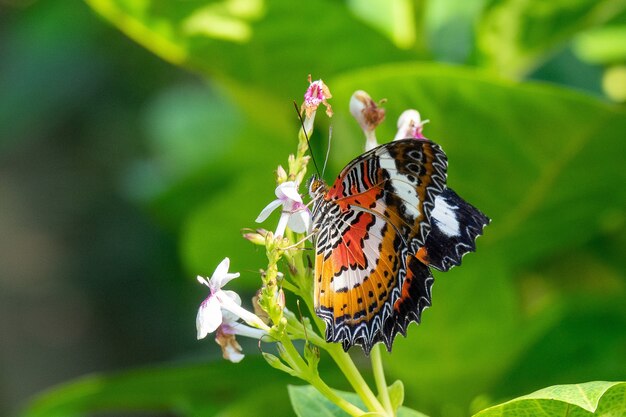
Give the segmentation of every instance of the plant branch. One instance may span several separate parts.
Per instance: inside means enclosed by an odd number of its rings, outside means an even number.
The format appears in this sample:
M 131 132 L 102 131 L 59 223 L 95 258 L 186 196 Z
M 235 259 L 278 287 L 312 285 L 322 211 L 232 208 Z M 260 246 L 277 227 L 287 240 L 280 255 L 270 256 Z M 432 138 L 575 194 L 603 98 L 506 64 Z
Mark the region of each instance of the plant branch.
M 371 354 L 371 360 L 373 373 L 378 392 L 378 396 L 389 416 L 395 416 L 395 411 L 392 406 L 384 373 L 381 350 L 383 345 L 379 343 L 373 347 Z

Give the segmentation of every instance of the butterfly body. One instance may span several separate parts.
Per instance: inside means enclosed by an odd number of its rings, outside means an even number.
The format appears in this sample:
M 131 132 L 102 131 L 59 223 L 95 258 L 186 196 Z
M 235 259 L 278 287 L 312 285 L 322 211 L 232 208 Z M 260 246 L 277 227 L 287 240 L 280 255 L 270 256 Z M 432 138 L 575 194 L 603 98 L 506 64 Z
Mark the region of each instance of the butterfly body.
M 474 240 L 489 219 L 446 187 L 447 158 L 440 146 L 428 140 L 403 139 L 382 145 L 356 158 L 345 167 L 330 188 L 320 179 L 313 179 L 309 190 L 313 201 L 312 216 L 316 250 L 314 299 L 317 313 L 326 323 L 326 340 L 342 343 L 345 350 L 354 345 L 361 345 L 367 354 L 376 342 L 383 341 L 390 351 L 396 333 L 405 334 L 410 321 L 420 321 L 421 312 L 431 304 L 432 275 L 427 265 L 432 261 L 435 268 L 445 270 L 459 263 L 464 253 L 474 249 Z

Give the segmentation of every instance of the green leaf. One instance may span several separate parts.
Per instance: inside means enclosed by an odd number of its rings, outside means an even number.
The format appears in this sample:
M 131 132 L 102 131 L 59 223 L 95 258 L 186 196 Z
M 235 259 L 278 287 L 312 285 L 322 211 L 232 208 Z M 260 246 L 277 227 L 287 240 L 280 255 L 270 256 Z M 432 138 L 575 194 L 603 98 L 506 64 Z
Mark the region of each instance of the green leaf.
M 520 303 L 516 278 L 539 263 L 554 259 L 560 253 L 580 247 L 593 239 L 601 239 L 608 231 L 618 232 L 625 217 L 626 195 L 626 173 L 623 169 L 623 133 L 626 129 L 626 112 L 622 109 L 583 95 L 540 84 L 514 84 L 461 68 L 419 64 L 411 65 L 399 64 L 348 73 L 329 82 L 336 101 L 345 103 L 355 89 L 365 89 L 376 100 L 386 97 L 387 121 L 376 130 L 381 143 L 394 136 L 396 119 L 406 108 L 417 108 L 430 123 L 425 126 L 425 135 L 441 144 L 449 156 L 448 185 L 494 220 L 479 240 L 477 252 L 464 258 L 463 265 L 445 274 L 435 272 L 433 307 L 425 312 L 420 327 L 410 326 L 407 339 L 397 338 L 387 364 L 393 376 L 402 380 L 406 387 L 405 404 L 435 407 L 440 404 L 455 403 L 462 409 L 476 396 L 498 385 L 503 373 L 517 362 L 522 354 L 558 325 L 568 308 L 556 287 L 553 301 L 530 307 Z M 334 149 L 341 149 L 332 156 L 331 178 L 349 159 L 361 153 L 363 142 L 358 125 L 339 109 L 334 120 Z M 617 306 L 608 315 L 621 314 Z M 583 340 L 574 341 L 580 347 Z M 594 375 L 577 375 L 590 378 Z
M 138 410 L 158 410 L 169 411 L 183 416 L 202 415 L 211 415 L 230 404 L 236 403 L 240 397 L 253 391 L 261 397 L 277 398 L 284 389 L 287 378 L 278 372 L 272 373 L 268 379 L 267 364 L 259 357 L 246 357 L 243 364 L 232 364 L 224 361 L 202 365 L 159 367 L 149 369 L 129 371 L 117 374 L 88 376 L 52 389 L 36 398 L 20 416 L 25 417 L 69 417 L 107 411 Z
M 414 57 L 413 53 L 397 49 L 390 40 L 354 16 L 349 7 L 341 2 L 326 0 L 315 0 L 299 6 L 288 0 L 247 0 L 235 2 L 230 0 L 206 2 L 197 0 L 181 2 L 162 0 L 147 0 L 140 3 L 130 0 L 87 0 L 88 4 L 99 14 L 141 45 L 174 64 L 192 68 L 208 75 L 262 88 L 266 91 L 281 91 L 301 95 L 301 86 L 307 74 L 328 76 L 341 70 Z
M 476 43 L 478 62 L 482 65 L 495 71 L 500 74 L 517 78 L 521 77 L 536 66 L 545 56 L 571 39 L 574 35 L 583 30 L 609 21 L 626 9 L 626 4 L 620 0 L 582 0 L 574 2 L 567 0 L 558 0 L 547 2 L 539 0 L 533 0 L 521 2 L 514 0 L 491 0 L 485 9 L 484 13 L 477 26 Z
M 475 417 L 526 416 L 532 415 L 537 416 L 560 416 L 564 415 L 571 416 L 617 416 L 626 414 L 626 382 L 609 382 L 597 381 L 580 384 L 554 386 L 537 391 L 533 393 L 484 410 L 476 414 Z
M 612 64 L 624 62 L 626 59 L 626 24 L 619 26 L 607 26 L 587 31 L 581 34 L 576 39 L 574 45 L 574 50 L 581 59 L 594 64 Z
M 404 391 L 404 385 L 401 380 L 397 380 L 388 387 L 388 390 L 391 404 L 393 409 L 396 410 L 403 404 L 405 392 Z
M 289 395 L 295 412 L 298 417 L 343 417 L 349 415 L 323 396 L 312 386 L 299 386 L 289 385 L 288 388 Z M 366 409 L 364 404 L 360 399 L 357 394 L 339 391 L 334 391 L 343 398 L 362 409 Z M 402 407 L 398 410 L 397 417 L 426 417 L 425 415 L 416 411 L 406 407 Z M 365 415 L 379 415 L 376 413 L 369 413 Z

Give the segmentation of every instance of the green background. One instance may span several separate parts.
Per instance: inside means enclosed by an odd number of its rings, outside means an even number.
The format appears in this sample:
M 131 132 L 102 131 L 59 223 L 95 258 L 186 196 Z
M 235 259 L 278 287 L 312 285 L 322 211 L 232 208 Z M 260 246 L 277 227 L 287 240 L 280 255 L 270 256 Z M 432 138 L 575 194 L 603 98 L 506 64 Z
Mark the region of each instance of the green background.
M 497 402 L 552 385 L 600 380 L 624 380 L 626 375 L 626 186 L 626 86 L 626 1 L 613 1 L 311 1 L 301 4 L 286 0 L 174 1 L 91 0 L 85 3 L 6 0 L 0 3 L 0 388 L 0 414 L 66 416 L 105 409 L 115 415 L 143 409 L 151 415 L 292 415 L 286 385 L 299 383 L 264 365 L 254 342 L 243 342 L 246 359 L 239 366 L 224 362 L 213 340 L 195 341 L 195 313 L 206 292 L 195 282 L 195 275 L 209 275 L 225 255 L 242 278 L 231 283 L 246 302 L 260 284 L 258 273 L 265 254 L 239 236 L 273 197 L 274 171 L 295 148 L 298 125 L 292 101 L 301 102 L 308 73 L 330 85 L 335 116 L 329 121 L 322 114 L 311 146 L 322 160 L 330 126 L 334 129 L 328 180 L 363 149 L 363 137 L 346 106 L 355 89 L 367 90 L 375 100 L 386 99 L 387 120 L 377 131 L 381 143 L 393 137 L 397 116 L 407 108 L 417 108 L 426 119 L 425 136 L 441 144 L 449 156 L 449 185 L 494 220 L 462 267 L 436 275 L 433 306 L 385 358 L 389 380 L 403 379 L 406 405 L 433 416 L 463 416 Z M 321 371 L 337 389 L 348 387 L 329 365 Z M 367 362 L 357 350 L 353 358 L 367 369 Z

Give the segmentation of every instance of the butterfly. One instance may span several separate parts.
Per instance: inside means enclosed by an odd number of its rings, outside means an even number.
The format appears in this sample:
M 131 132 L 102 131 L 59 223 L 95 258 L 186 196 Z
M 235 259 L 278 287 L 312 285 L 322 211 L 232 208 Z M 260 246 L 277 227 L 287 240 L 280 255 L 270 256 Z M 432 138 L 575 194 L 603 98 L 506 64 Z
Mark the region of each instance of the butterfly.
M 431 141 L 408 138 L 381 145 L 355 158 L 343 169 L 330 187 L 318 177 L 312 177 L 308 190 L 314 203 L 311 208 L 315 248 L 314 299 L 316 314 L 326 322 L 326 341 L 340 342 L 346 351 L 354 345 L 360 345 L 367 355 L 377 342 L 383 342 L 390 352 L 397 333 L 406 336 L 407 326 L 413 321 L 420 323 L 422 310 L 431 305 L 431 290 L 434 280 L 430 267 L 444 272 L 461 263 L 464 254 L 475 250 L 475 240 L 491 220 L 447 186 L 447 157 L 439 145 Z

